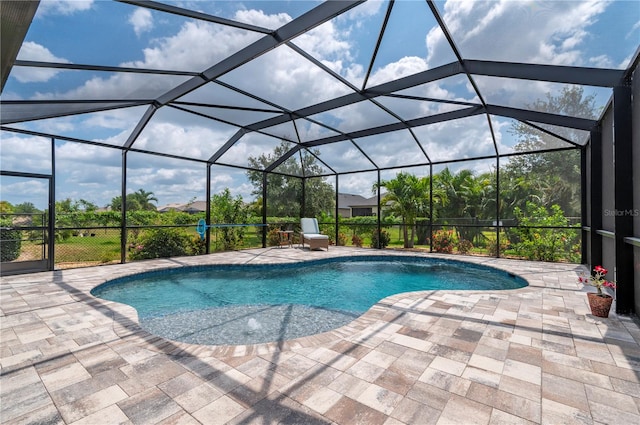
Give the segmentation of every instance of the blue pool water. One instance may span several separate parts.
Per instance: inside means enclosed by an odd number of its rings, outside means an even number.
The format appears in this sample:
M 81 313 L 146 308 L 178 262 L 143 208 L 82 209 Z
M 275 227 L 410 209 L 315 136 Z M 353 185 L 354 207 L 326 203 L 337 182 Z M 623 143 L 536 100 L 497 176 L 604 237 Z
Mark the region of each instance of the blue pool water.
M 331 330 L 350 322 L 385 297 L 398 293 L 425 290 L 495 290 L 520 288 L 527 285 L 524 280 L 506 272 L 483 266 L 455 261 L 414 257 L 367 256 L 363 257 L 338 258 L 286 265 L 247 265 L 191 267 L 144 273 L 110 281 L 93 289 L 92 294 L 101 298 L 130 305 L 137 310 L 141 326 L 156 335 L 185 342 L 214 345 L 223 344 L 248 344 L 289 339 Z

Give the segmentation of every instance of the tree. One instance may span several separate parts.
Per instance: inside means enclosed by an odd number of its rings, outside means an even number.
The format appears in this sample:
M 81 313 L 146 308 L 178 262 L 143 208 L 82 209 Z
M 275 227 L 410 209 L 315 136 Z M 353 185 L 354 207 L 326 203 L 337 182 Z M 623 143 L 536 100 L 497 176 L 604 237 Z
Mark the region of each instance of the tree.
M 323 169 L 314 155 L 320 155 L 315 150 L 312 154 L 301 154 L 292 156 L 277 168 L 278 173 L 269 173 L 267 181 L 268 214 L 272 216 L 285 217 L 299 217 L 303 210 L 301 205 L 303 177 L 322 174 Z M 316 217 L 322 212 L 333 215 L 335 207 L 335 189 L 321 178 L 305 178 L 305 196 L 304 215 Z M 291 143 L 284 140 L 269 154 L 262 154 L 257 157 L 250 156 L 248 161 L 251 168 L 265 169 L 291 149 Z M 254 188 L 252 193 L 256 198 L 256 202 L 262 203 L 262 171 L 248 171 L 247 175 Z
M 80 211 L 89 212 L 94 212 L 98 209 L 97 205 L 91 202 L 84 199 L 80 199 L 77 203 L 78 208 Z
M 0 213 L 3 213 L 10 214 L 14 212 L 14 207 L 10 202 L 6 201 L 0 201 Z
M 74 202 L 70 197 L 56 202 L 55 206 L 56 218 L 56 237 L 60 240 L 65 240 L 72 236 L 74 232 L 73 228 L 82 228 L 92 226 L 95 222 L 96 216 L 95 212 L 97 205 L 83 199 Z
M 141 188 L 129 196 L 135 199 L 140 208 L 140 209 L 148 211 L 156 211 L 157 208 L 151 201 L 157 202 L 159 200 L 154 196 L 153 192 L 147 192 Z
M 146 192 L 141 188 L 135 192 L 126 195 L 126 207 L 127 211 L 136 211 L 140 210 L 149 211 L 156 211 L 156 206 L 150 201 L 159 201 L 153 194 L 153 192 Z M 122 211 L 122 196 L 117 196 L 112 199 L 110 204 L 112 211 Z
M 75 219 L 75 213 L 79 211 L 78 203 L 69 198 L 67 198 L 55 203 L 55 228 L 56 226 L 55 236 L 58 241 L 62 241 L 70 238 L 73 234 L 72 228 L 77 226 Z
M 514 147 L 515 151 L 524 152 L 534 151 L 534 153 L 512 157 L 504 169 L 501 181 L 510 180 L 518 181 L 522 176 L 529 180 L 528 188 L 530 192 L 529 199 L 536 198 L 544 205 L 558 204 L 567 216 L 580 216 L 580 155 L 578 150 L 546 153 L 535 153 L 535 151 L 552 149 L 558 145 L 558 139 L 519 121 L 512 126 L 511 132 L 521 140 Z M 573 86 L 564 88 L 557 97 L 547 93 L 545 98 L 536 101 L 527 107 L 543 112 L 593 119 L 597 118 L 594 94 L 585 96 L 583 87 Z M 579 141 L 583 134 L 573 129 L 559 128 L 557 134 L 571 141 Z M 524 209 L 527 199 L 511 199 L 507 202 Z M 517 186 L 513 183 L 512 188 Z
M 580 245 L 576 237 L 577 232 L 568 229 L 554 228 L 548 228 L 544 226 L 555 227 L 567 227 L 569 223 L 558 205 L 553 205 L 548 209 L 543 205 L 537 205 L 531 202 L 526 202 L 525 209 L 515 208 L 515 215 L 521 227 L 512 228 L 512 232 L 517 236 L 513 245 L 515 252 L 530 260 L 555 262 L 565 258 L 571 261 L 579 261 Z
M 381 201 L 382 205 L 387 205 L 387 211 L 401 217 L 403 222 L 403 228 L 404 248 L 413 248 L 416 229 L 416 218 L 421 215 L 425 215 L 429 204 L 429 179 L 425 177 L 420 178 L 412 174 L 399 172 L 394 179 L 381 181 L 373 186 L 374 191 L 383 187 L 387 190 Z
M 213 195 L 211 201 L 211 219 L 213 223 L 224 224 L 245 224 L 248 217 L 248 211 L 245 207 L 241 194 L 234 199 L 227 187 L 219 194 Z M 243 242 L 245 227 L 223 227 L 219 230 L 222 234 L 223 244 L 223 250 L 234 250 Z
M 489 219 L 495 217 L 495 173 L 489 172 L 475 176 L 473 170 L 463 169 L 454 174 L 446 168 L 434 176 L 434 192 L 436 189 L 445 194 L 447 202 L 439 207 L 438 217 L 445 219 L 455 219 L 454 223 L 462 224 L 463 226 L 456 226 L 456 232 L 459 239 L 473 241 L 481 234 L 481 229 L 464 225 L 475 225 L 479 219 Z
M 14 210 L 15 214 L 33 214 L 42 213 L 42 211 L 37 208 L 33 203 L 29 202 L 25 202 L 20 204 L 15 205 Z

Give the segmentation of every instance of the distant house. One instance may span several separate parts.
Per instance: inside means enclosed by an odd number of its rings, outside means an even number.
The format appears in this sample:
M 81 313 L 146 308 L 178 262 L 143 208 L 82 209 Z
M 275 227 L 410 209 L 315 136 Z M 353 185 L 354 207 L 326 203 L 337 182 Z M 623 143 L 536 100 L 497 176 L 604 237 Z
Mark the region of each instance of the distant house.
M 182 211 L 192 214 L 203 212 L 206 212 L 207 206 L 207 205 L 206 201 L 195 201 L 193 202 L 185 205 Z
M 376 216 L 378 213 L 377 194 L 370 198 L 366 198 L 360 195 L 342 193 L 338 193 L 338 212 L 340 216 L 347 218 L 362 216 Z
M 163 213 L 171 211 L 185 212 L 191 214 L 206 212 L 206 201 L 195 201 L 190 203 L 173 203 L 158 207 L 156 211 Z
M 173 203 L 157 207 L 157 211 L 163 213 L 173 211 L 182 211 L 182 210 L 186 205 L 187 204 L 177 203 Z

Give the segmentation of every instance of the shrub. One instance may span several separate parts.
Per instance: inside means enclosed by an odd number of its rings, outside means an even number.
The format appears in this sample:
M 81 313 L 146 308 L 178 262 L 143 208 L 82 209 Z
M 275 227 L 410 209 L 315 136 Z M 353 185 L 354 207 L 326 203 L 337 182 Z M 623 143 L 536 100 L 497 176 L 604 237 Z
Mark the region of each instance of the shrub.
M 390 237 L 389 233 L 385 230 L 381 228 L 380 233 L 379 244 L 378 241 L 378 232 L 376 231 L 375 230 L 372 234 L 372 238 L 371 247 L 374 248 L 378 248 L 378 244 L 380 249 L 382 249 L 387 247 L 390 241 Z
M 2 241 L 0 244 L 0 262 L 6 262 L 13 261 L 19 257 L 21 249 L 22 235 L 22 231 L 10 228 L 12 222 L 4 220 L 0 223 L 0 240 Z
M 212 223 L 231 224 L 246 223 L 248 216 L 248 211 L 244 204 L 242 196 L 238 195 L 234 199 L 227 187 L 219 194 L 213 195 L 211 199 L 211 217 Z M 244 238 L 245 227 L 223 227 L 217 230 L 217 234 L 221 235 L 220 239 L 223 245 L 223 250 L 232 250 L 237 248 L 243 244 Z
M 352 239 L 352 244 L 357 247 L 362 247 L 363 241 L 361 237 L 355 234 L 354 234 L 351 239 Z
M 518 235 L 518 242 L 513 246 L 517 254 L 530 260 L 551 261 L 558 261 L 570 256 L 573 235 L 570 229 L 535 227 L 539 226 L 555 226 L 559 227 L 568 226 L 568 221 L 559 205 L 552 205 L 548 211 L 545 206 L 527 202 L 523 212 L 519 207 L 513 210 L 520 226 L 527 226 L 512 229 Z
M 439 230 L 434 233 L 432 239 L 432 247 L 435 252 L 444 253 L 452 253 L 454 245 L 453 236 L 453 232 L 451 231 Z
M 462 254 L 468 254 L 473 248 L 474 247 L 472 242 L 468 240 L 463 239 L 458 242 L 457 247 L 457 251 Z
M 164 228 L 148 230 L 142 233 L 138 241 L 132 245 L 129 257 L 133 260 L 160 258 L 189 255 L 192 244 L 191 237 L 178 229 Z
M 206 239 L 203 239 L 198 235 L 191 237 L 189 246 L 188 247 L 188 255 L 201 255 L 206 253 Z
M 344 233 L 340 232 L 339 231 L 338 237 L 338 241 L 337 246 L 345 246 L 347 241 L 347 237 Z
M 505 237 L 501 237 L 500 240 L 500 245 L 499 250 L 495 239 L 492 239 L 488 242 L 487 247 L 488 254 L 491 256 L 498 256 L 498 254 L 503 252 L 508 249 L 510 245 L 510 241 Z
M 280 237 L 279 233 L 280 229 L 279 227 L 271 227 L 267 234 L 267 245 L 270 246 L 279 246 L 280 242 Z
M 69 229 L 59 230 L 59 229 L 55 231 L 55 238 L 56 242 L 63 242 L 67 240 L 73 236 L 73 231 Z

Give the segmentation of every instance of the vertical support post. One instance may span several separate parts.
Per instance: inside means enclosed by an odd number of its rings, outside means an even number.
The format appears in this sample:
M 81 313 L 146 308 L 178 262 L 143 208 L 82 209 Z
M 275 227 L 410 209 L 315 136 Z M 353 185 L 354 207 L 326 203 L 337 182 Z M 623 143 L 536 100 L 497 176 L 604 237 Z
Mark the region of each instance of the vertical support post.
M 581 217 L 581 264 L 586 264 L 588 256 L 587 251 L 587 246 L 586 242 L 589 234 L 585 229 L 588 221 L 587 212 L 587 189 L 588 184 L 587 175 L 587 151 L 585 146 L 580 151 L 580 185 L 581 189 L 580 193 Z
M 501 254 L 500 249 L 500 228 L 501 230 L 500 214 L 500 157 L 496 155 L 496 257 L 500 258 Z
M 339 207 L 338 203 L 339 199 L 339 179 L 338 174 L 336 174 L 335 179 L 335 236 L 336 246 L 338 246 L 339 237 Z
M 49 180 L 49 193 L 48 202 L 49 206 L 47 231 L 48 235 L 47 245 L 48 249 L 47 254 L 48 257 L 47 262 L 47 268 L 49 271 L 53 271 L 55 267 L 55 222 L 56 218 L 55 211 L 55 182 L 56 170 L 55 163 L 56 165 L 55 156 L 55 139 L 51 137 L 51 177 Z
M 430 175 L 429 187 L 430 191 L 429 196 L 429 242 L 430 247 L 429 252 L 433 252 L 432 246 L 433 230 L 433 172 L 433 165 L 431 162 L 429 165 L 429 177 Z
M 597 231 L 602 229 L 603 217 L 602 201 L 603 203 L 602 190 L 602 134 L 601 129 L 591 131 L 590 135 L 589 152 L 588 159 L 590 167 L 588 188 L 590 196 L 590 203 L 588 207 L 591 214 L 589 224 L 591 229 L 589 234 L 590 246 L 590 267 L 601 264 L 602 262 L 602 236 Z
M 122 161 L 121 165 L 122 169 L 121 174 L 121 263 L 126 263 L 127 245 L 127 239 L 126 216 L 127 209 L 126 206 L 126 193 L 127 161 L 127 151 L 123 149 L 122 154 Z
M 625 237 L 633 236 L 633 184 L 632 141 L 632 92 L 630 82 L 613 88 L 614 134 L 614 181 L 615 231 L 615 259 L 616 270 L 615 279 L 621 284 L 617 286 L 616 295 L 616 314 L 631 314 L 634 309 L 634 291 L 633 246 L 624 242 Z
M 211 224 L 211 172 L 212 164 L 208 162 L 206 170 L 206 215 L 205 220 L 207 225 L 206 229 L 205 238 L 205 253 L 208 254 L 210 253 L 210 244 L 211 238 L 209 225 Z
M 301 179 L 302 183 L 301 188 L 301 200 L 300 217 L 306 217 L 306 179 L 307 178 L 303 177 Z
M 263 226 L 262 239 L 262 247 L 266 249 L 267 243 L 267 235 L 268 231 L 267 220 L 267 173 L 263 171 L 262 176 L 262 222 Z
M 380 171 L 378 168 L 377 173 L 377 203 L 378 207 L 377 222 L 377 244 L 376 248 L 381 250 L 381 216 L 382 212 L 381 197 L 380 182 L 381 184 Z

